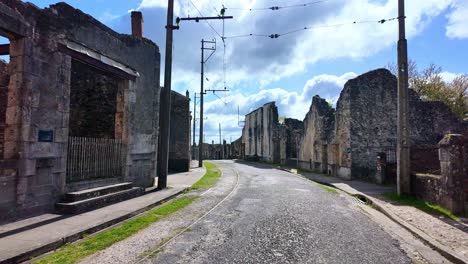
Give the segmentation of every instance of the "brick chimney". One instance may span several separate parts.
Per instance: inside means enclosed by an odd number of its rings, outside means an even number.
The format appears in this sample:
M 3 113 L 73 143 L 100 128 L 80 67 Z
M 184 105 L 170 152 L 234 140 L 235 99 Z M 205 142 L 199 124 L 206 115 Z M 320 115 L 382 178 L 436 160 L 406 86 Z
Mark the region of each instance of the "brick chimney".
M 132 33 L 132 35 L 136 37 L 141 38 L 143 37 L 143 17 L 141 12 L 137 11 L 132 11 L 131 14 Z

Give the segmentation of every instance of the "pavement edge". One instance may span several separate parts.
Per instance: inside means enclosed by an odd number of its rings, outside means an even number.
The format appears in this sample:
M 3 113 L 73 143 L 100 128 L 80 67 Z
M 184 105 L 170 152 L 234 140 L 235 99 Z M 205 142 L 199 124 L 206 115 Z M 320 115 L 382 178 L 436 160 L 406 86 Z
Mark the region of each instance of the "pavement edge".
M 164 198 L 144 207 L 119 217 L 100 224 L 79 232 L 75 233 L 41 246 L 5 260 L 1 260 L 0 264 L 18 263 L 31 260 L 33 258 L 57 249 L 62 246 L 66 244 L 74 242 L 82 238 L 86 234 L 93 234 L 117 224 L 142 213 L 152 208 L 160 205 L 174 198 L 187 191 L 190 187 L 187 187 Z
M 352 194 L 334 185 L 305 177 L 305 176 L 299 173 L 294 169 L 292 170 L 279 167 L 275 167 L 278 169 L 295 175 L 315 182 L 335 188 L 341 190 L 349 195 L 358 197 L 359 199 L 364 200 L 368 202 L 372 205 L 391 220 L 398 224 L 407 230 L 415 236 L 427 244 L 432 248 L 438 252 L 443 256 L 454 263 L 459 264 L 463 264 L 468 263 L 468 260 L 461 256 L 455 252 L 429 236 L 429 235 L 405 222 L 395 215 L 382 207 L 379 202 L 374 201 L 374 199 L 364 194 L 360 193 Z

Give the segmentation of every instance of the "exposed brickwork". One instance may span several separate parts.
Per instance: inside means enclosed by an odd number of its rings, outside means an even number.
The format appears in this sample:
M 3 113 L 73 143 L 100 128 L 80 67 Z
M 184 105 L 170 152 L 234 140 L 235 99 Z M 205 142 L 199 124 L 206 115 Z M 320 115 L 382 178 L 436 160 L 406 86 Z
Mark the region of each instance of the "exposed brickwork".
M 77 61 L 73 60 L 72 65 L 70 101 L 69 135 L 75 137 L 106 138 L 115 138 L 115 124 L 117 100 L 118 83 L 117 79 Z

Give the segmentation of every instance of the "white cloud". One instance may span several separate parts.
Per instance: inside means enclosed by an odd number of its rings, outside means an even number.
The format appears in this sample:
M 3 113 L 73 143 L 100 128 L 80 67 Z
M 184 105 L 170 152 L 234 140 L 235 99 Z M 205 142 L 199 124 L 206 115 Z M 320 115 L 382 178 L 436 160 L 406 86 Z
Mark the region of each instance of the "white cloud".
M 225 99 L 230 102 L 228 106 L 220 106 L 216 97 L 207 97 L 206 108 L 210 121 L 216 125 L 213 129 L 217 130 L 218 121 L 221 113 L 229 119 L 224 121 L 236 124 L 238 104 L 242 115 L 266 102 L 275 100 L 280 109 L 280 115 L 302 119 L 309 108 L 311 97 L 316 93 L 333 103 L 337 100 L 340 91 L 346 79 L 356 76 L 351 73 L 347 76 L 317 76 L 309 80 L 302 91 L 279 88 L 271 88 L 270 83 L 305 72 L 308 66 L 320 61 L 328 61 L 336 59 L 365 59 L 396 44 L 398 36 L 398 22 L 394 20 L 383 24 L 375 23 L 352 24 L 339 27 L 321 27 L 281 36 L 275 39 L 264 37 L 253 37 L 226 39 L 227 85 L 233 92 Z M 225 21 L 225 36 L 233 36 L 253 33 L 267 35 L 276 33 L 280 34 L 305 27 L 317 27 L 357 21 L 374 21 L 398 17 L 398 1 L 390 0 L 363 0 L 329 1 L 306 7 L 276 11 L 267 10 L 255 12 L 229 9 L 230 7 L 255 8 L 277 5 L 268 0 L 226 0 L 222 3 L 227 7 L 227 15 L 233 15 L 234 19 Z M 207 65 L 206 73 L 210 81 L 204 83 L 207 88 L 224 88 L 222 67 L 223 55 L 221 40 L 206 22 L 195 23 L 183 21 L 180 30 L 174 32 L 173 87 L 180 91 L 199 92 L 200 48 L 200 39 L 218 38 L 218 49 Z M 411 39 L 422 32 L 433 18 L 439 15 L 449 7 L 454 7 L 455 0 L 406 0 L 407 38 Z M 150 29 L 146 28 L 145 32 L 161 47 L 161 55 L 164 55 L 164 37 L 165 11 L 167 0 L 142 0 L 138 8 L 144 13 L 146 25 L 151 25 Z M 204 15 L 212 15 L 221 8 L 220 1 L 192 0 Z M 176 0 L 176 10 L 180 16 L 197 16 L 198 13 L 188 1 Z M 223 22 L 214 20 L 209 23 L 222 35 Z M 235 89 L 240 85 L 245 87 L 246 83 L 252 84 L 247 91 L 240 92 Z
M 463 75 L 464 74 L 459 73 L 443 72 L 440 73 L 440 74 L 442 78 L 443 81 L 449 83 L 453 81 L 456 77 Z
M 459 0 L 455 2 L 452 7 L 454 9 L 447 15 L 448 23 L 446 29 L 446 33 L 447 37 L 455 39 L 456 38 L 468 38 L 468 1 L 464 0 Z
M 281 88 L 264 89 L 252 94 L 246 94 L 236 90 L 220 100 L 213 100 L 205 103 L 205 116 L 209 117 L 206 121 L 207 141 L 215 140 L 216 143 L 220 140 L 216 137 L 216 132 L 218 128 L 218 123 L 221 123 L 226 134 L 241 136 L 241 127 L 238 126 L 238 119 L 237 112 L 239 108 L 240 120 L 243 120 L 245 115 L 268 102 L 275 101 L 278 108 L 278 114 L 281 116 L 303 120 L 309 109 L 313 96 L 318 94 L 329 102 L 335 104 L 346 81 L 357 76 L 354 72 L 349 72 L 340 76 L 330 75 L 318 75 L 313 77 L 307 81 L 301 93 L 299 93 Z M 210 96 L 209 92 L 206 97 Z
M 398 37 L 398 24 L 395 20 L 382 24 L 376 23 L 354 24 L 337 27 L 316 28 L 282 36 L 276 39 L 264 37 L 254 37 L 227 39 L 226 61 L 228 62 L 228 85 L 232 86 L 243 81 L 257 81 L 260 88 L 283 78 L 304 72 L 307 66 L 320 61 L 345 58 L 360 59 L 368 57 L 395 44 Z M 307 26 L 314 27 L 359 21 L 374 21 L 396 17 L 398 13 L 397 1 L 390 0 L 382 1 L 368 0 L 328 1 L 306 7 L 276 11 L 267 10 L 261 11 L 236 10 L 231 8 L 249 8 L 268 7 L 274 5 L 268 0 L 227 0 L 222 2 L 227 8 L 227 15 L 234 15 L 234 20 L 225 20 L 225 36 L 233 36 L 253 33 L 267 35 L 275 33 L 279 34 Z M 209 39 L 213 37 L 218 38 L 218 50 L 210 62 L 212 75 L 222 76 L 222 47 L 220 39 L 207 23 L 202 21 L 199 23 L 183 21 L 180 30 L 174 32 L 174 42 L 175 48 L 174 69 L 179 68 L 181 75 L 174 75 L 174 81 L 178 82 L 186 74 L 199 74 L 199 47 L 201 38 Z M 431 20 L 453 4 L 454 0 L 414 0 L 406 2 L 407 20 L 407 37 L 411 38 L 421 33 Z M 143 11 L 147 22 L 157 26 L 156 22 L 166 17 L 163 9 L 168 5 L 166 0 L 142 0 L 138 8 Z M 204 0 L 193 1 L 204 15 L 214 15 L 221 7 L 220 2 Z M 176 0 L 175 4 L 181 16 L 197 16 L 198 13 L 189 1 Z M 146 31 L 162 48 L 164 43 L 164 26 L 154 27 Z M 221 21 L 214 20 L 209 22 L 221 35 L 223 29 Z M 216 80 L 221 82 L 222 78 Z

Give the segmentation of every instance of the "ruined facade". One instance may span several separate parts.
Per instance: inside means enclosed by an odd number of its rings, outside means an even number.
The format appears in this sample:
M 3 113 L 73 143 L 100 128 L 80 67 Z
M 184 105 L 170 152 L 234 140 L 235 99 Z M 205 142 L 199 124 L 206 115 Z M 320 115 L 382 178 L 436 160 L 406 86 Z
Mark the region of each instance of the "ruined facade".
M 299 120 L 290 118 L 285 118 L 282 124 L 278 125 L 278 139 L 280 155 L 280 163 L 290 165 L 297 165 L 299 155 L 300 151 L 300 145 L 302 141 L 303 132 L 304 128 L 303 126 L 303 122 Z
M 83 183 L 100 179 L 101 184 L 107 183 L 100 176 L 117 181 L 131 182 L 136 186 L 151 186 L 156 175 L 158 128 L 160 52 L 157 45 L 139 35 L 134 36 L 118 34 L 88 15 L 64 3 L 56 4 L 44 9 L 18 0 L 1 0 L 0 5 L 0 34 L 10 40 L 9 51 L 10 59 L 6 73 L 4 63 L 0 63 L 0 114 L 5 113 L 4 124 L 4 138 L 0 144 L 3 148 L 3 159 L 0 163 L 0 182 L 2 189 L 0 196 L 0 215 L 4 218 L 13 217 L 26 212 L 30 213 L 53 209 L 54 205 L 66 191 L 78 189 L 82 186 L 97 186 Z M 103 157 L 111 161 L 105 172 L 94 170 L 78 171 L 76 161 L 88 168 L 95 168 Z M 92 101 L 83 100 L 88 96 L 92 96 Z M 7 90 L 7 101 L 4 95 Z M 0 127 L 3 120 L 0 116 Z
M 359 179 L 381 183 L 385 181 L 394 181 L 395 176 L 397 135 L 397 80 L 389 71 L 382 69 L 369 72 L 347 82 L 339 97 L 335 111 L 329 107 L 323 99 L 314 98 L 310 110 L 305 119 L 305 132 L 303 142 L 301 146 L 301 167 L 339 176 L 344 179 Z M 414 155 L 421 146 L 436 145 L 447 133 L 461 133 L 463 128 L 460 122 L 447 106 L 439 102 L 427 102 L 421 101 L 414 91 L 410 90 L 410 138 Z M 383 160 L 385 164 L 384 171 L 377 171 L 377 164 Z M 413 167 L 417 167 L 417 162 L 413 161 Z M 307 167 L 307 160 L 313 160 Z
M 190 101 L 188 91 L 185 96 L 172 90 L 171 95 L 170 135 L 169 148 L 169 156 L 168 167 L 170 171 L 177 172 L 185 172 L 190 170 L 190 127 L 191 122 L 190 107 Z
M 300 155 L 299 153 L 300 166 L 305 169 L 313 170 L 326 173 L 328 169 L 328 147 L 332 148 L 330 144 L 333 130 L 334 129 L 335 111 L 331 105 L 318 96 L 314 96 L 309 110 L 304 120 L 304 134 L 302 142 L 300 144 Z
M 230 145 L 229 152 L 229 157 L 232 159 L 243 159 L 245 155 L 245 147 L 242 140 L 242 137 L 239 138 L 231 143 Z
M 257 159 L 270 162 L 279 163 L 280 159 L 278 135 L 278 111 L 274 102 L 270 102 L 265 104 L 261 107 L 245 116 L 245 125 L 242 132 L 242 138 L 245 149 L 245 157 L 249 159 Z

